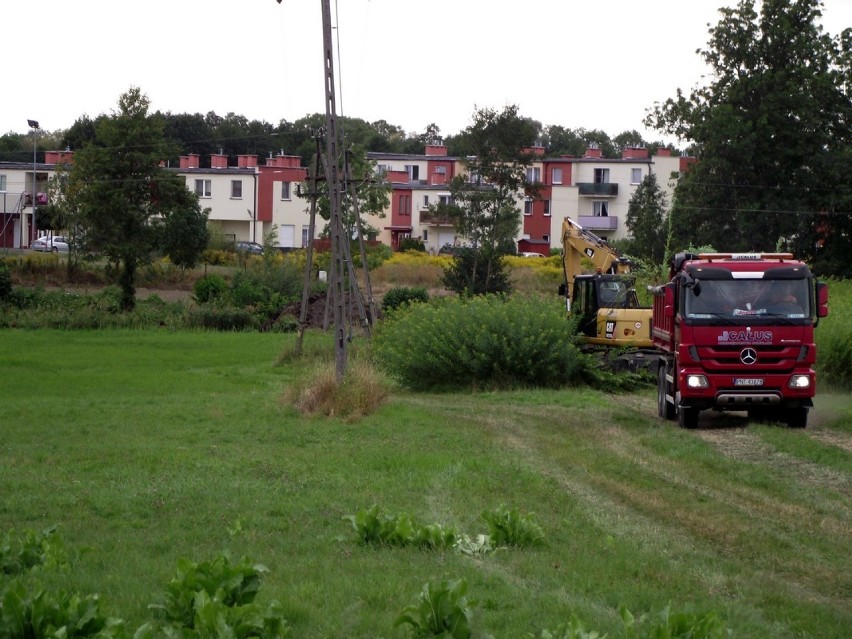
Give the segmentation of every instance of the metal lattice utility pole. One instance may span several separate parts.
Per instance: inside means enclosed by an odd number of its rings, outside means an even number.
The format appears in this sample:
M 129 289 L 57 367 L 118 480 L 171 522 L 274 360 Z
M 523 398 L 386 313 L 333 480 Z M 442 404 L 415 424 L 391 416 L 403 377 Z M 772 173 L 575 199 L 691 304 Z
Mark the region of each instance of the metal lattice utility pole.
M 330 298 L 333 305 L 333 317 L 335 337 L 335 352 L 336 376 L 339 382 L 346 372 L 348 354 L 344 308 L 345 298 L 344 257 L 345 253 L 343 243 L 349 241 L 344 237 L 341 210 L 341 200 L 338 152 L 338 141 L 331 18 L 329 0 L 321 0 L 322 8 L 326 111 L 326 143 L 325 170 L 330 208 L 331 256 L 329 279 Z

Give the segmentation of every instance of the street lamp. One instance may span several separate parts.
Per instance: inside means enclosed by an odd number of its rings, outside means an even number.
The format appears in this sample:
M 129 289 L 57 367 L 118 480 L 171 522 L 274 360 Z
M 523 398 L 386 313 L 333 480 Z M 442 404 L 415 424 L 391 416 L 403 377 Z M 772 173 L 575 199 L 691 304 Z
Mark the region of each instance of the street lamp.
M 30 230 L 30 246 L 37 232 L 36 221 L 36 160 L 37 138 L 37 132 L 39 128 L 39 124 L 37 120 L 28 119 L 28 125 L 33 131 L 33 175 L 31 196 L 32 198 L 32 223 L 33 229 Z

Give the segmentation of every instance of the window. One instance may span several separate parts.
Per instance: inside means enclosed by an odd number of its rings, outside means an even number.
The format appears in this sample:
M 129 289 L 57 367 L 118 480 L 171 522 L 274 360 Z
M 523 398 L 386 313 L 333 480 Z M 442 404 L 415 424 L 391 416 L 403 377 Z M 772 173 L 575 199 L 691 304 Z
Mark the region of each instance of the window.
M 544 207 L 543 208 L 543 212 L 544 216 L 548 217 L 551 216 L 551 212 L 550 205 L 551 204 L 550 200 L 543 200 Z
M 195 179 L 195 191 L 196 195 L 200 198 L 208 198 L 212 197 L 212 189 L 211 180 Z
M 547 242 L 551 241 L 550 240 L 550 236 L 547 234 L 546 234 L 542 236 L 542 239 Z
M 452 197 L 449 195 L 440 195 L 438 196 L 439 200 L 439 204 L 442 205 L 449 205 L 453 203 Z
M 291 200 L 291 182 L 282 182 L 281 195 L 281 200 Z
M 608 203 L 605 201 L 593 201 L 593 215 L 601 217 L 602 216 L 608 216 Z
M 428 209 L 429 205 L 429 196 L 424 194 L 423 199 L 422 208 L 424 209 Z
M 419 165 L 405 165 L 405 169 L 408 174 L 410 180 L 419 180 Z
M 231 199 L 242 199 L 242 180 L 231 180 Z
M 610 171 L 606 168 L 595 168 L 594 171 L 594 183 L 600 184 L 601 183 L 609 183 L 609 175 Z
M 5 174 L 1 174 L 3 175 L 0 175 L 0 192 L 5 192 L 7 188 L 7 177 Z
M 442 174 L 442 175 L 446 173 L 446 166 L 442 165 L 437 165 L 435 171 L 438 174 Z
M 399 200 L 399 214 L 405 216 L 411 216 L 411 199 L 409 195 L 400 195 Z
M 530 198 L 525 198 L 524 203 L 524 215 L 532 215 L 533 211 L 533 200 Z
M 631 171 L 631 184 L 640 184 L 642 180 L 642 168 L 632 168 Z
M 563 173 L 562 168 L 553 168 L 552 173 L 552 184 L 562 184 L 562 177 Z
M 526 178 L 528 182 L 533 183 L 541 183 L 541 169 L 538 167 L 528 167 L 526 170 Z
M 309 226 L 303 226 L 301 234 L 302 238 L 301 239 L 301 244 L 302 248 L 308 247 L 309 241 Z
M 429 241 L 428 240 L 428 229 L 424 229 L 422 232 L 422 240 L 425 242 Z

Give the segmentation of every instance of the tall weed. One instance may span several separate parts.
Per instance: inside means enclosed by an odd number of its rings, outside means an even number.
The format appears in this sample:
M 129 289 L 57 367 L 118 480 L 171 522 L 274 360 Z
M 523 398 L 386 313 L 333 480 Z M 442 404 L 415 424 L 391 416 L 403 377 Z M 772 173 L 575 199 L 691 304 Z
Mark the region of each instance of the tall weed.
M 386 401 L 390 391 L 390 384 L 386 377 L 368 362 L 361 359 L 350 359 L 343 380 L 337 381 L 335 362 L 323 362 L 318 364 L 294 385 L 285 390 L 283 399 L 305 415 L 337 417 L 349 420 L 356 420 L 374 412 Z

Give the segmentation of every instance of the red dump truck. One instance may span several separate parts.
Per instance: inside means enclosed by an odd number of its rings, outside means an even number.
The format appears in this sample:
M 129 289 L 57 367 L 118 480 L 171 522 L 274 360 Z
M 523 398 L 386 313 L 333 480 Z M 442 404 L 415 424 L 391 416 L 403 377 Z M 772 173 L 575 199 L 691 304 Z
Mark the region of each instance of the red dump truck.
M 696 428 L 701 410 L 747 411 L 751 419 L 786 422 L 790 428 L 805 428 L 815 392 L 815 360 L 814 329 L 820 318 L 828 315 L 828 287 L 816 280 L 806 265 L 788 253 L 701 254 L 679 253 L 671 262 L 671 278 L 667 284 L 653 288 L 652 342 L 660 351 L 658 373 L 658 410 L 661 418 L 678 420 L 680 427 Z

